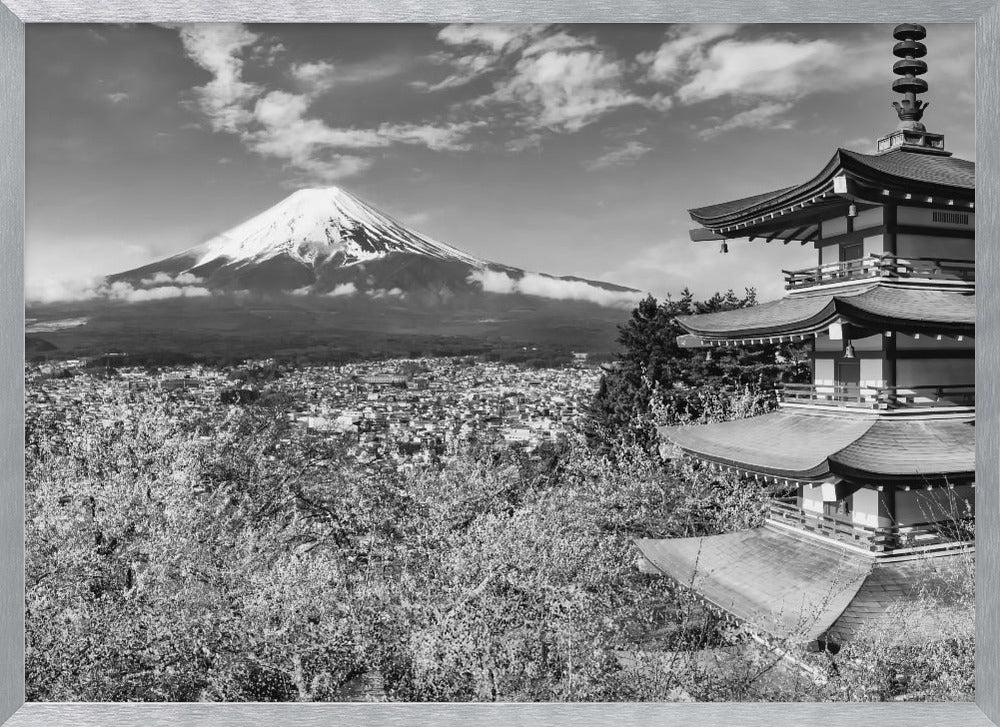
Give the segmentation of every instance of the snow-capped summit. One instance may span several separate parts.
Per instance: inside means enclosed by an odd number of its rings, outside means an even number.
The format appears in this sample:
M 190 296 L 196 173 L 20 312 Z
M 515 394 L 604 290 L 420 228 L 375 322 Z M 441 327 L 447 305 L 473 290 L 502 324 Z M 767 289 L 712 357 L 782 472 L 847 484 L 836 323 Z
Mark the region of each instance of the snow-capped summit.
M 298 190 L 270 208 L 206 242 L 171 257 L 106 278 L 109 284 L 123 283 L 149 297 L 192 293 L 186 288 L 197 287 L 199 293 L 224 292 L 292 293 L 296 295 L 361 295 L 376 299 L 409 296 L 411 301 L 451 301 L 455 296 L 509 293 L 563 299 L 567 298 L 616 303 L 620 300 L 631 301 L 637 291 L 600 282 L 535 273 L 480 259 L 451 246 L 434 240 L 407 227 L 341 188 L 325 187 Z
M 280 255 L 286 255 L 303 264 L 313 266 L 335 261 L 342 265 L 349 265 L 383 257 L 394 252 L 416 253 L 444 260 L 454 260 L 477 266 L 485 264 L 468 254 L 412 231 L 339 187 L 300 189 L 274 206 L 185 253 L 195 259 L 191 269 L 222 260 L 227 264 L 246 264 L 259 263 Z

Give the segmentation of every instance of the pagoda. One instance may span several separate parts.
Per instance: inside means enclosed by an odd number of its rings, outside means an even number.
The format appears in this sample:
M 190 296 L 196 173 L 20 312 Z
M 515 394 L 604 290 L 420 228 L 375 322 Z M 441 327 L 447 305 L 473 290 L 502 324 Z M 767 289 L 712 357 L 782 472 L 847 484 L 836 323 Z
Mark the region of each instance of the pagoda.
M 780 387 L 778 409 L 758 417 L 719 423 L 660 428 L 661 438 L 710 467 L 735 471 L 788 495 L 771 501 L 762 527 L 714 536 L 638 541 L 643 569 L 669 576 L 764 635 L 805 645 L 837 648 L 864 623 L 936 576 L 972 547 L 974 487 L 975 164 L 948 153 L 942 134 L 929 132 L 921 121 L 927 104 L 917 97 L 928 90 L 924 26 L 903 23 L 894 30 L 898 126 L 878 140 L 873 155 L 838 148 L 821 171 L 805 183 L 691 210 L 693 241 L 719 241 L 725 253 L 732 238 L 813 245 L 817 264 L 804 270 L 784 270 L 786 297 L 748 308 L 679 318 L 682 345 L 706 348 L 793 341 L 810 348 L 812 382 Z

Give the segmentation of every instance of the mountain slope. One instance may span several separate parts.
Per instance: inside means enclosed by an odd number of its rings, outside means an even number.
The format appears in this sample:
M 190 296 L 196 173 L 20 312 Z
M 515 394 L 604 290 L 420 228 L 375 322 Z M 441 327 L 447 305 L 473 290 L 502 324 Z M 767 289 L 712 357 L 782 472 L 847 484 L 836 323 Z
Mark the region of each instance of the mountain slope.
M 169 258 L 108 277 L 108 283 L 124 283 L 139 289 L 196 284 L 211 291 L 292 292 L 299 294 L 382 294 L 388 291 L 441 298 L 473 293 L 521 293 L 529 295 L 552 292 L 549 297 L 595 299 L 605 292 L 635 294 L 630 288 L 572 277 L 561 278 L 481 260 L 463 251 L 413 231 L 339 187 L 299 190 L 264 212 L 197 246 Z M 555 290 L 562 281 L 566 290 Z

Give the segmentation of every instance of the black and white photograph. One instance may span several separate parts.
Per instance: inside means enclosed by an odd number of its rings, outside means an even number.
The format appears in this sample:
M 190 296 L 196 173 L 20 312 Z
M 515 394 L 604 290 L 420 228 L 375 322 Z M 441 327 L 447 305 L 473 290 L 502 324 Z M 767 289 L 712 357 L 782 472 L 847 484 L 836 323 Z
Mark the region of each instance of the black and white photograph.
M 35 702 L 969 702 L 975 695 L 975 266 L 974 25 L 912 22 L 889 24 L 30 24 L 25 28 L 26 156 L 24 273 L 25 699 Z

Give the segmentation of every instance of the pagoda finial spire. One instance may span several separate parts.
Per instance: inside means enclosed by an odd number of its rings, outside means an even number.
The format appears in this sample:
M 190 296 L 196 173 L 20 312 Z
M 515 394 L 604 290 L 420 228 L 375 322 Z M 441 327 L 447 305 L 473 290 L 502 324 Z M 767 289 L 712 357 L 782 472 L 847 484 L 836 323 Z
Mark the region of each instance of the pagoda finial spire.
M 893 71 L 902 77 L 895 80 L 892 85 L 893 90 L 903 95 L 903 101 L 892 102 L 900 121 L 899 128 L 924 131 L 925 127 L 920 122 L 928 103 L 917 99 L 917 94 L 927 92 L 928 86 L 926 81 L 918 77 L 928 71 L 926 62 L 920 59 L 926 55 L 928 48 L 921 42 L 926 36 L 926 29 L 923 25 L 905 23 L 896 26 L 893 31 L 894 38 L 898 41 L 893 48 L 893 54 L 901 59 L 893 64 Z
M 893 47 L 893 53 L 898 59 L 893 66 L 893 72 L 899 76 L 892 84 L 892 89 L 903 96 L 901 100 L 892 102 L 900 121 L 896 129 L 878 139 L 877 148 L 880 153 L 887 153 L 898 149 L 942 155 L 951 155 L 944 148 L 944 136 L 939 134 L 928 132 L 921 120 L 929 104 L 917 98 L 928 90 L 928 83 L 920 77 L 928 71 L 927 63 L 922 59 L 927 53 L 927 47 L 921 42 L 926 36 L 926 28 L 920 24 L 904 23 L 893 28 L 893 36 L 897 41 Z

